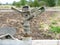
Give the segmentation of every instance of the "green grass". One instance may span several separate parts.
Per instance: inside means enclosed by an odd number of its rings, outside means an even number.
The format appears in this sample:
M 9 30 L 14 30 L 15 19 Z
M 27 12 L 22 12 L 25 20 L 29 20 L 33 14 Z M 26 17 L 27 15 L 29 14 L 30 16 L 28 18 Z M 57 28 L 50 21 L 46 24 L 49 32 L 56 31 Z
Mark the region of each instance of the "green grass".
M 60 26 L 55 26 L 51 25 L 50 27 L 50 31 L 56 33 L 60 33 Z

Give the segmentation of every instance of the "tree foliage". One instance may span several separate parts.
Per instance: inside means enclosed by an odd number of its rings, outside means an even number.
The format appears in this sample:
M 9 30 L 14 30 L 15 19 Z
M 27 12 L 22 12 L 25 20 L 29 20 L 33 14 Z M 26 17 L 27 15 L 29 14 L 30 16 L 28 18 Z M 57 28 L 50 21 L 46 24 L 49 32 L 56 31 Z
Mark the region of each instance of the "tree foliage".
M 27 1 L 26 3 L 26 0 L 21 0 L 20 2 L 22 6 L 26 5 Z
M 20 1 L 18 2 L 14 1 L 13 4 L 15 6 L 20 7 L 21 6 Z
M 38 0 L 34 0 L 34 7 L 39 7 L 39 3 Z
M 47 4 L 46 3 L 45 1 L 40 1 L 39 4 L 39 6 L 43 6 Z
M 58 4 L 60 7 L 60 0 L 58 0 Z
M 15 5 L 16 3 L 16 1 L 14 1 L 12 5 Z
M 31 0 L 29 0 L 28 5 L 31 7 L 33 7 L 33 1 Z
M 52 7 L 55 6 L 55 0 L 46 0 L 47 7 L 48 6 Z

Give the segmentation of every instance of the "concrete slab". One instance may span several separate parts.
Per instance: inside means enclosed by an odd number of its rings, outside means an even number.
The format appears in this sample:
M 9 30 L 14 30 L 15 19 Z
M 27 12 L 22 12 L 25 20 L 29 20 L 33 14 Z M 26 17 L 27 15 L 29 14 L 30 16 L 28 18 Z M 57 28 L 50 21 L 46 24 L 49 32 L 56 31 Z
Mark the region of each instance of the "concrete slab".
M 0 40 L 0 45 L 31 45 L 33 44 L 28 41 L 16 40 Z
M 0 45 L 60 45 L 60 40 L 36 40 L 28 41 L 24 40 L 26 41 L 22 40 L 0 40 Z
M 59 45 L 58 41 L 60 40 L 33 40 L 32 43 L 32 45 Z

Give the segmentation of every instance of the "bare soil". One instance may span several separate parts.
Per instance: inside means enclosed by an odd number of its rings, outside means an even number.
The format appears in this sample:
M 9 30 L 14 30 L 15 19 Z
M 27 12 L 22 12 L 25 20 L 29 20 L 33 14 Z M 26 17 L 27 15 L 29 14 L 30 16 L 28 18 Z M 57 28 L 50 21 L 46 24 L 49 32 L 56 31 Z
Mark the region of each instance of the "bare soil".
M 30 24 L 31 24 L 31 32 L 33 32 L 31 33 L 32 39 L 55 39 L 56 38 L 56 35 L 53 33 L 52 32 L 49 32 L 49 25 L 50 25 L 51 21 L 50 21 L 52 17 L 54 17 L 55 14 L 60 14 L 60 12 L 57 12 L 57 11 L 47 11 L 42 13 L 41 15 L 38 16 L 38 17 L 35 17 L 32 20 L 30 20 Z M 22 15 L 19 13 L 18 12 L 0 12 L 0 27 L 3 27 L 3 26 L 11 26 L 11 27 L 15 27 L 17 31 L 16 34 L 14 35 L 15 38 L 22 39 L 20 37 L 24 35 L 23 33 L 24 33 L 23 27 L 21 23 L 22 23 L 24 18 L 22 17 Z M 60 39 L 60 34 L 57 39 Z M 58 15 L 56 19 L 59 17 L 60 18 Z M 43 27 L 40 26 L 43 25 Z M 55 19 L 55 18 L 54 18 Z M 44 25 L 43 24 L 44 24 Z

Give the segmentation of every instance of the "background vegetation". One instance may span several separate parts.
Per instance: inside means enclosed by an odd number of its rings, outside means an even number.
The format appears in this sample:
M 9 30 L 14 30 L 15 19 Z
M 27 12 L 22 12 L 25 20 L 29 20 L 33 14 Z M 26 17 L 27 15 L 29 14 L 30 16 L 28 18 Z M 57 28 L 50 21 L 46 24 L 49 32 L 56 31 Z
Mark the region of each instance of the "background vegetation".
M 29 5 L 30 7 L 34 7 L 45 6 L 54 7 L 52 6 L 60 5 L 60 0 L 33 0 L 35 1 L 29 0 L 30 1 L 24 0 L 20 0 L 19 2 L 15 2 L 14 0 L 13 5 L 14 5 L 19 7 L 25 5 Z
M 6 3 L 6 5 L 12 5 L 18 7 L 26 5 L 29 5 L 31 7 L 36 7 L 43 6 L 47 6 L 52 7 L 58 5 L 56 6 L 60 6 L 60 0 L 33 0 L 35 1 L 31 0 L 27 1 L 28 0 L 21 0 L 17 2 L 15 1 L 11 4 Z M 0 5 L 2 5 L 1 2 Z

